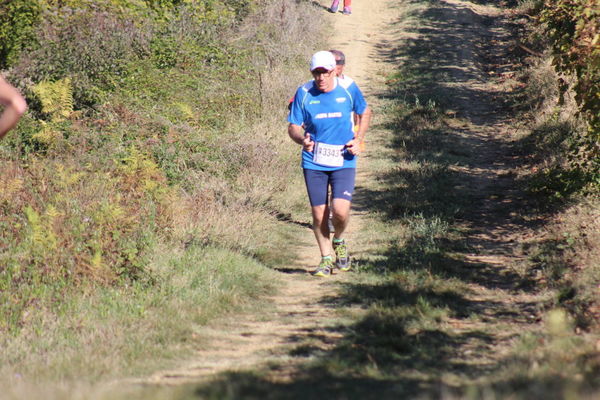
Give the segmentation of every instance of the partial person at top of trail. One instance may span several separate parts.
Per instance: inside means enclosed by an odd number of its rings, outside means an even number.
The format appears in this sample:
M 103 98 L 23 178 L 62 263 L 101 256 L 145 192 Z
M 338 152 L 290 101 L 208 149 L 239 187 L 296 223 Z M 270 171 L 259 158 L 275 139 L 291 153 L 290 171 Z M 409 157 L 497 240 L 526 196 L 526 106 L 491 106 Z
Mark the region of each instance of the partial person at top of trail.
M 329 52 L 331 52 L 334 56 L 336 65 L 335 68 L 335 72 L 337 77 L 343 79 L 345 78 L 344 74 L 345 60 L 345 55 L 342 51 L 335 49 L 330 49 Z
M 0 103 L 5 107 L 1 115 L 0 113 L 0 139 L 2 139 L 17 123 L 26 110 L 27 108 L 27 103 L 21 94 L 0 75 Z
M 344 0 L 343 3 L 344 5 L 342 13 L 345 15 L 350 15 L 351 13 L 351 0 Z M 330 13 L 336 13 L 338 12 L 340 0 L 333 0 L 333 1 L 329 9 Z
M 336 66 L 335 71 L 337 77 L 342 80 L 348 85 L 353 84 L 354 80 L 344 74 L 345 62 L 346 60 L 345 55 L 342 51 L 335 49 L 328 50 L 333 54 L 336 62 Z M 353 117 L 354 130 L 358 128 L 358 120 L 355 114 Z M 361 151 L 364 151 L 364 141 L 361 144 Z
M 333 53 L 326 51 L 319 51 L 312 56 L 310 70 L 314 79 L 305 83 L 297 89 L 288 118 L 288 134 L 293 141 L 302 146 L 302 164 L 313 220 L 313 230 L 321 255 L 321 261 L 312 274 L 321 277 L 331 276 L 336 270 L 345 271 L 350 270 L 350 258 L 343 235 L 348 223 L 355 182 L 357 157 L 370 122 L 371 112 L 361 91 L 354 82 L 338 78 L 336 72 L 336 60 Z M 332 212 L 335 231 L 333 238 L 328 224 L 330 207 Z M 331 186 L 333 200 L 329 205 L 328 198 L 328 186 Z M 357 116 L 358 130 L 353 129 L 353 115 Z M 335 254 L 335 264 L 331 253 L 332 247 Z

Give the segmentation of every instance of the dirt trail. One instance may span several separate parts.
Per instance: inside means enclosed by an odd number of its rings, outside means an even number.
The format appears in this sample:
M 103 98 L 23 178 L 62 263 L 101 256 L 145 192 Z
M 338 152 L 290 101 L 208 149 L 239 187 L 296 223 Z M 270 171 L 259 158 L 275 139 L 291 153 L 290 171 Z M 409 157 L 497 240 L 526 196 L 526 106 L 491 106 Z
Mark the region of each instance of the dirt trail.
M 199 350 L 197 359 L 177 369 L 159 372 L 141 383 L 176 385 L 186 382 L 197 382 L 222 372 L 234 372 L 260 367 L 276 361 L 281 362 L 289 358 L 290 349 L 305 343 L 313 344 L 326 351 L 342 334 L 327 329 L 332 317 L 331 310 L 322 305 L 322 299 L 334 297 L 337 289 L 336 283 L 348 279 L 348 274 L 339 274 L 327 279 L 316 279 L 308 274 L 319 262 L 318 249 L 311 231 L 307 229 L 304 238 L 305 244 L 298 249 L 298 258 L 295 265 L 290 265 L 280 277 L 282 285 L 280 291 L 267 300 L 271 306 L 257 315 L 238 315 L 216 327 L 203 329 L 197 334 L 206 339 L 206 348 Z M 365 95 L 369 95 L 369 73 L 376 70 L 375 48 L 380 41 L 385 12 L 385 1 L 376 0 L 368 3 L 359 1 L 353 6 L 354 15 L 348 16 L 327 14 L 326 18 L 332 22 L 336 35 L 330 46 L 344 51 L 349 61 L 346 71 L 365 89 Z M 361 215 L 354 213 L 348 228 L 348 239 L 351 244 L 354 235 L 361 223 Z M 320 0 L 324 9 L 330 4 L 325 0 Z
M 513 157 L 506 145 L 510 140 L 510 121 L 500 117 L 497 111 L 501 105 L 491 100 L 494 94 L 500 95 L 497 83 L 489 80 L 485 66 L 493 64 L 494 53 L 504 51 L 501 47 L 485 50 L 484 42 L 506 43 L 506 31 L 493 23 L 500 11 L 495 7 L 458 0 L 441 0 L 437 12 L 453 24 L 451 33 L 462 30 L 460 35 L 448 36 L 450 41 L 443 56 L 451 58 L 447 64 L 449 79 L 441 84 L 444 89 L 456 96 L 456 122 L 448 126 L 466 146 L 477 150 L 471 164 L 453 167 L 464 179 L 463 188 L 477 202 L 460 224 L 470 231 L 469 244 L 473 251 L 465 255 L 464 274 L 472 274 L 471 293 L 465 295 L 468 300 L 481 305 L 479 312 L 488 315 L 491 324 L 504 324 L 508 314 L 516 323 L 512 329 L 500 333 L 485 351 L 477 350 L 478 343 L 472 343 L 473 351 L 481 352 L 473 357 L 482 368 L 508 349 L 507 343 L 516 332 L 529 328 L 536 314 L 534 297 L 514 290 L 513 272 L 507 266 L 516 264 L 520 261 L 513 251 L 514 245 L 527 231 L 512 217 L 511 210 L 518 206 L 518 194 L 512 190 L 511 170 L 515 167 Z M 352 274 L 340 274 L 327 279 L 316 279 L 307 274 L 318 262 L 318 252 L 312 233 L 307 228 L 296 265 L 288 266 L 281 275 L 282 289 L 269 299 L 270 307 L 259 315 L 241 315 L 213 329 L 206 328 L 198 334 L 208 338 L 206 348 L 199 351 L 196 360 L 175 370 L 159 372 L 144 382 L 171 385 L 208 379 L 218 373 L 251 370 L 275 364 L 293 369 L 295 361 L 289 352 L 304 345 L 326 351 L 334 347 L 341 334 L 341 330 L 329 329 L 333 318 L 331 310 L 322 305 L 336 295 L 339 283 L 351 278 Z M 353 15 L 326 13 L 334 31 L 329 47 L 344 51 L 347 61 L 346 73 L 356 81 L 376 110 L 376 92 L 384 90 L 381 71 L 393 69 L 396 59 L 384 49 L 408 35 L 397 20 L 396 10 L 390 8 L 404 5 L 383 0 L 353 1 Z M 364 216 L 355 211 L 352 215 L 347 238 L 350 244 L 359 240 L 358 233 Z M 361 160 L 356 184 L 368 179 L 368 155 Z M 473 328 L 467 320 L 450 320 L 457 333 Z M 284 369 L 277 375 L 282 381 L 290 377 Z M 319 0 L 324 13 L 329 5 L 328 0 Z M 470 344 L 466 343 L 464 347 L 467 358 Z M 497 271 L 488 273 L 494 267 Z
M 478 338 L 464 344 L 460 358 L 465 362 L 476 365 L 483 371 L 499 363 L 511 348 L 518 337 L 527 331 L 540 329 L 541 307 L 548 293 L 533 290 L 533 284 L 519 274 L 519 269 L 527 260 L 517 248 L 528 237 L 533 236 L 533 221 L 525 221 L 527 205 L 516 185 L 515 179 L 520 163 L 514 144 L 515 122 L 506 103 L 507 93 L 513 90 L 504 78 L 514 66 L 508 61 L 512 43 L 506 21 L 495 2 L 455 0 L 441 0 L 438 7 L 429 10 L 430 19 L 436 23 L 420 27 L 434 43 L 429 45 L 438 52 L 438 63 L 434 68 L 447 71 L 443 82 L 438 82 L 438 90 L 452 98 L 455 119 L 447 119 L 448 132 L 458 143 L 457 149 L 464 149 L 469 161 L 453 165 L 449 168 L 462 180 L 456 188 L 472 205 L 456 219 L 456 226 L 466 233 L 468 250 L 461 252 L 462 262 L 457 272 L 470 288 L 463 298 L 477 314 L 484 316 L 478 323 L 462 318 L 451 318 L 449 322 L 456 336 L 475 331 L 486 332 L 490 339 L 484 345 Z

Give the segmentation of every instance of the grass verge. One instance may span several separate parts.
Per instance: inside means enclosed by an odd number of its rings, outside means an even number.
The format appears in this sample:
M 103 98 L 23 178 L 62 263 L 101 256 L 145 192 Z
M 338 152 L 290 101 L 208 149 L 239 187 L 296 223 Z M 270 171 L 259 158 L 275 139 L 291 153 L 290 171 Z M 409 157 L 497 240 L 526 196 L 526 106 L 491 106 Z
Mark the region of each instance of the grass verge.
M 18 336 L 3 339 L 3 344 L 7 357 L 2 369 L 3 380 L 11 385 L 21 381 L 33 384 L 79 381 L 91 383 L 99 380 L 149 373 L 169 359 L 184 360 L 203 339 L 194 333 L 194 329 L 217 317 L 255 307 L 262 296 L 273 291 L 277 281 L 274 273 L 252 258 L 223 249 L 193 246 L 185 250 L 177 251 L 163 249 L 153 264 L 153 285 L 137 283 L 127 288 L 99 288 L 91 286 L 81 294 L 67 294 L 59 307 L 39 302 L 39 311 L 29 313 L 30 320 Z

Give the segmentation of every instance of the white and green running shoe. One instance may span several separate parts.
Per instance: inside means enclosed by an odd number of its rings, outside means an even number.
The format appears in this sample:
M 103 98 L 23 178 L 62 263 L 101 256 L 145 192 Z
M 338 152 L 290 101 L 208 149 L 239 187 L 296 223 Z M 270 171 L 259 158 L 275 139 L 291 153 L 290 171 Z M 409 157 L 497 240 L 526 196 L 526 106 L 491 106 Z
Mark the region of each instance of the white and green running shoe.
M 335 267 L 341 271 L 348 271 L 350 268 L 350 257 L 348 253 L 347 246 L 344 240 L 339 242 L 333 241 L 333 248 L 336 255 Z
M 313 276 L 322 277 L 327 277 L 331 275 L 334 267 L 333 262 L 331 257 L 324 257 L 321 261 L 318 266 L 312 273 Z

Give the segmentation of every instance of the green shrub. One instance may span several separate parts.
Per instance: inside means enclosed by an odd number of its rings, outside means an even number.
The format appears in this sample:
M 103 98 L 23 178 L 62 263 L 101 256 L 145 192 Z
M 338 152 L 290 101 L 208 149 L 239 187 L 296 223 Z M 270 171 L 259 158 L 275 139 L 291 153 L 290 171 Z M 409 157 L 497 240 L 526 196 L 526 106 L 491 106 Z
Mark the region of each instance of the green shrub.
M 75 9 L 57 9 L 45 16 L 38 32 L 38 41 L 43 44 L 37 49 L 23 55 L 15 73 L 20 79 L 38 82 L 45 80 L 52 81 L 68 78 L 72 79 L 73 87 L 74 105 L 76 109 L 95 105 L 102 102 L 110 91 L 114 90 L 124 78 L 129 63 L 137 61 L 149 52 L 149 42 L 148 33 L 141 30 L 133 20 L 93 9 L 77 8 Z
M 4 1 L 0 3 L 0 69 L 4 69 L 14 64 L 18 58 L 22 50 L 32 46 L 35 42 L 35 29 L 39 22 L 40 18 L 41 8 L 39 2 L 34 0 L 21 0 L 17 1 Z
M 578 106 L 580 115 L 587 121 L 589 128 L 588 133 L 577 137 L 578 145 L 575 151 L 577 164 L 582 168 L 592 171 L 591 176 L 595 180 L 600 183 L 600 9 L 596 0 L 562 0 L 558 1 L 545 1 L 541 14 L 541 20 L 545 23 L 547 32 L 550 36 L 554 59 L 554 64 L 559 72 L 565 73 L 575 76 L 576 82 L 573 88 Z M 568 87 L 562 86 L 563 92 Z

